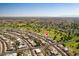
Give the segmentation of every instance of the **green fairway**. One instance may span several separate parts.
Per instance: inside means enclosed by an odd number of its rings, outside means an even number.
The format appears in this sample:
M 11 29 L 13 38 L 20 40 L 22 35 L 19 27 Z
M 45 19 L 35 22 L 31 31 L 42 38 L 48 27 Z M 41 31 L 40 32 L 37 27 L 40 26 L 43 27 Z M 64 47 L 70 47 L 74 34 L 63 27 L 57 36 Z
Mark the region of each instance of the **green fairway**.
M 75 24 L 71 26 L 69 25 L 64 25 L 64 22 L 61 26 L 61 23 L 60 26 L 56 24 L 54 25 L 55 24 L 46 23 L 42 23 L 39 21 L 34 21 L 36 20 L 29 22 L 15 22 L 9 23 L 11 22 L 5 23 L 0 23 L 0 29 L 18 29 L 31 31 L 36 32 L 44 36 L 44 32 L 48 31 L 46 32 L 48 32 L 48 37 L 53 38 L 51 39 L 59 43 L 63 42 L 66 48 L 67 47 L 68 47 L 72 49 L 75 53 L 79 53 L 79 44 L 78 46 L 79 42 L 76 42 L 76 40 L 79 40 L 79 36 L 75 34 L 79 33 L 78 32 L 78 27 L 77 27 L 79 24 L 76 24 L 75 26 Z M 66 41 L 70 41 L 68 40 L 74 40 L 70 42 L 68 42 Z M 74 25 L 75 27 L 76 25 L 76 31 L 75 29 Z M 60 31 L 60 29 L 61 29 L 61 30 Z M 72 30 L 71 31 L 71 29 L 72 29 Z M 63 31 L 62 32 L 62 30 L 63 30 Z M 66 42 L 66 43 L 65 44 L 65 42 Z

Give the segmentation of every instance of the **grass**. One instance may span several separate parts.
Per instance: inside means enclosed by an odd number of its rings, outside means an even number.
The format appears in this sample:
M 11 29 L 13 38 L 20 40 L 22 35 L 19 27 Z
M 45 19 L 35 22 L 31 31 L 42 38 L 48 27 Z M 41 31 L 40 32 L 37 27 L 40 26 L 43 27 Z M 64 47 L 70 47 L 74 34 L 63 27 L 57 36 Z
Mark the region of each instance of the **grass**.
M 24 23 L 16 23 L 18 24 L 14 23 L 16 24 L 0 24 L 0 29 L 16 29 L 29 30 L 34 32 L 40 33 L 42 35 L 44 35 L 44 32 L 47 31 L 48 31 L 48 36 L 53 39 L 56 35 L 56 37 L 55 41 L 57 41 L 61 40 L 62 42 L 61 37 L 64 37 L 65 34 L 67 37 L 68 34 L 64 32 L 61 32 L 59 30 L 55 29 L 51 28 L 53 29 L 50 29 L 50 31 L 45 28 L 39 28 L 39 26 L 35 25 L 34 23 L 26 25 L 28 24 Z M 79 49 L 76 48 L 76 47 L 79 43 L 79 42 L 76 42 L 75 41 L 71 42 L 63 43 L 66 44 L 64 45 L 70 48 L 74 51 L 76 52 L 74 53 L 79 53 Z M 79 39 L 79 37 L 77 36 L 72 36 L 74 37 L 70 40 L 75 40 Z M 39 29 L 41 31 L 39 32 L 38 29 Z M 61 33 L 63 34 L 61 36 L 60 32 Z M 37 31 L 35 31 L 35 30 L 36 30 Z

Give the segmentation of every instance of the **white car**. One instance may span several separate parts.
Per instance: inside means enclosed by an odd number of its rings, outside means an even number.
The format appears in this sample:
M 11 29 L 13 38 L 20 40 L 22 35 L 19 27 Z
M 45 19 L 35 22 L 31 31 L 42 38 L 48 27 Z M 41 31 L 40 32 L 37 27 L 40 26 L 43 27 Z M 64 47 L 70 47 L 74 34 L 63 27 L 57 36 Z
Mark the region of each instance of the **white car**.
M 70 50 L 66 47 L 63 49 L 66 51 Z

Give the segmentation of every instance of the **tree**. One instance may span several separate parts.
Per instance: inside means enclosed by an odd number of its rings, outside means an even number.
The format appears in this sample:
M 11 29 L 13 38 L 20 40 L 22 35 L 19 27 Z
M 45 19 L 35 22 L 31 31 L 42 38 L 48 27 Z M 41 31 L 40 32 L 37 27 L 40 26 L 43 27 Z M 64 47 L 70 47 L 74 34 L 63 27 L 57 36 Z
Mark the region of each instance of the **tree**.
M 79 43 L 76 48 L 79 49 Z
M 16 51 L 19 47 L 20 43 L 19 41 L 15 41 L 15 44 L 14 42 L 13 46 L 15 49 Z
M 57 39 L 56 38 L 56 36 L 54 36 L 53 40 Z

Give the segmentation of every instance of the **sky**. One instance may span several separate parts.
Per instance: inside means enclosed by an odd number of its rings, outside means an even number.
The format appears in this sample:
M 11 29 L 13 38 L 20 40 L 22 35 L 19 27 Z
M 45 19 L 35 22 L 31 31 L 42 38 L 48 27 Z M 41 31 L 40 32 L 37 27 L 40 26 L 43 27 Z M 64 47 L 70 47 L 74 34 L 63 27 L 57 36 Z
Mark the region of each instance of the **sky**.
M 55 17 L 66 16 L 70 17 L 68 16 L 79 16 L 79 4 L 77 3 L 0 3 L 0 16 L 10 16 L 12 17 L 16 16 L 14 17 L 20 16 L 24 17 L 22 16 L 27 16 L 30 17 L 28 16 L 35 17 Z

